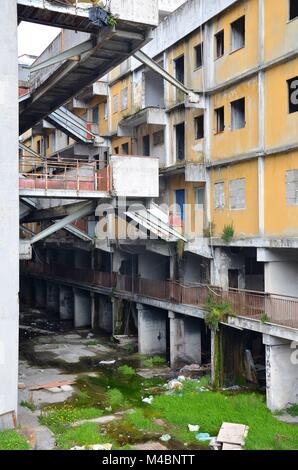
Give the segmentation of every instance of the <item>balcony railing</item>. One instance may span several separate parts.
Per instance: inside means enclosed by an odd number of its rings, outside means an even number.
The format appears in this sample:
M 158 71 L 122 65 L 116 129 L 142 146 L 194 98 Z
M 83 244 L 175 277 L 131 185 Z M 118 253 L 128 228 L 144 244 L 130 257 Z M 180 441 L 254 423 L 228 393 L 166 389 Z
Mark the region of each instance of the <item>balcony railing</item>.
M 70 268 L 64 265 L 44 264 L 29 262 L 24 262 L 24 272 L 29 274 L 42 275 L 59 280 L 110 289 L 127 294 L 133 297 L 137 295 L 174 303 L 197 307 L 202 309 L 206 309 L 206 303 L 210 295 L 218 302 L 228 302 L 234 315 L 267 322 L 287 327 L 298 328 L 298 298 L 289 297 L 250 291 L 232 289 L 225 291 L 220 288 L 207 285 L 183 284 L 176 282 L 144 279 L 139 277 L 134 278 L 113 273 L 108 273 L 87 269 L 78 269 Z
M 108 167 L 98 170 L 96 162 L 88 163 L 76 161 L 64 162 L 42 161 L 25 157 L 20 160 L 20 172 L 19 185 L 20 189 L 46 190 L 69 190 L 79 192 L 81 191 L 110 192 L 110 168 Z

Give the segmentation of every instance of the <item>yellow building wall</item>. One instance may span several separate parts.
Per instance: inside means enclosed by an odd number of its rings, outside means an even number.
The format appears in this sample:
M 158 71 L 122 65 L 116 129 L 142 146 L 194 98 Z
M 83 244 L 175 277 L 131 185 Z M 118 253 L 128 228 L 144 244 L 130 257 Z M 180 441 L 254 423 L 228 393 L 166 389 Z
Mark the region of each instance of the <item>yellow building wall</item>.
M 116 154 L 115 149 L 117 146 L 119 149 L 119 155 L 123 155 L 122 150 L 122 145 L 128 143 L 129 145 L 129 155 L 131 155 L 133 154 L 132 147 L 132 139 L 128 137 L 113 137 L 111 141 L 112 143 L 112 154 L 114 155 Z
M 296 59 L 275 67 L 267 71 L 265 75 L 265 143 L 267 148 L 279 147 L 298 142 L 298 112 L 289 114 L 289 101 L 287 80 L 298 76 L 298 59 Z
M 118 127 L 119 122 L 126 116 L 133 112 L 132 107 L 132 76 L 130 75 L 116 82 L 111 86 L 110 91 L 110 104 L 111 126 L 111 132 L 116 132 Z M 128 89 L 128 93 L 127 108 L 122 110 L 121 109 L 121 91 L 125 90 L 126 87 Z M 118 98 L 118 111 L 114 113 L 114 98 L 116 95 Z
M 290 237 L 298 237 L 298 206 L 288 206 L 286 198 L 286 172 L 289 170 L 298 170 L 298 150 L 288 154 L 282 155 L 278 155 L 265 159 L 265 202 L 265 231 L 267 236 Z
M 265 46 L 264 51 L 265 57 L 265 61 L 269 61 L 281 56 L 297 48 L 298 22 L 298 18 L 289 21 L 289 0 L 264 0 L 265 8 Z
M 233 223 L 236 237 L 244 237 L 257 236 L 259 231 L 258 212 L 258 163 L 255 159 L 253 161 L 245 162 L 226 167 L 222 167 L 218 169 L 214 168 L 211 172 L 211 189 L 210 193 L 211 197 L 210 201 L 211 207 L 211 220 L 214 225 L 214 235 L 221 237 L 225 226 Z M 245 210 L 230 210 L 229 205 L 229 182 L 241 178 L 245 178 L 245 187 L 246 191 L 245 198 Z M 214 209 L 214 185 L 218 182 L 224 182 L 224 189 L 225 205 L 224 209 Z
M 214 59 L 215 57 L 214 79 L 216 84 L 221 83 L 254 67 L 258 64 L 259 57 L 258 42 L 258 31 L 259 19 L 258 0 L 249 0 L 241 2 L 226 11 L 215 19 L 213 24 L 214 30 L 214 35 L 224 29 L 224 43 L 225 54 L 220 58 L 216 59 L 215 50 L 215 36 L 214 39 Z M 231 23 L 245 15 L 245 47 L 231 52 Z
M 211 154 L 212 160 L 219 160 L 248 153 L 258 148 L 259 140 L 259 127 L 258 116 L 259 110 L 258 99 L 258 79 L 254 78 L 218 94 L 212 98 L 211 110 L 213 122 L 213 132 L 211 136 Z M 242 98 L 245 97 L 245 112 L 246 123 L 245 128 L 233 130 L 231 128 L 231 102 Z M 225 109 L 225 130 L 221 133 L 216 133 L 216 124 L 215 109 L 222 107 L 223 105 Z

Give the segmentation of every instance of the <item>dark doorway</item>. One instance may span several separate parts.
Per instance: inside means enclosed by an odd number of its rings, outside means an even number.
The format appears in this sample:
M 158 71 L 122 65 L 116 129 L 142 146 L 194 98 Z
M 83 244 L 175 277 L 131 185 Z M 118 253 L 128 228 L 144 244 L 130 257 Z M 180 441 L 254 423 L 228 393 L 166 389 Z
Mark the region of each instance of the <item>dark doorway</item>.
M 151 136 L 147 135 L 143 137 L 143 155 L 146 156 L 150 156 L 150 137 Z
M 228 274 L 229 282 L 229 288 L 236 289 L 240 288 L 239 287 L 239 270 L 235 269 L 231 269 L 233 270 L 229 270 Z
M 186 124 L 182 123 L 176 126 L 176 159 L 179 161 L 184 161 L 185 159 L 185 125 Z

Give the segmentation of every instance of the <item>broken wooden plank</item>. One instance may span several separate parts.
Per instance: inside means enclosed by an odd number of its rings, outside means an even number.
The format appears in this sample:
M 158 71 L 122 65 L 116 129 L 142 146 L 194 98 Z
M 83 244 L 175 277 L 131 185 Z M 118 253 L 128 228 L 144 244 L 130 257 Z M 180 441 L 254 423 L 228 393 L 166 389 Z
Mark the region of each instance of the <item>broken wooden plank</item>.
M 66 380 L 64 381 L 57 381 L 45 384 L 38 385 L 30 388 L 30 391 L 36 391 L 44 389 L 50 389 L 62 387 L 66 385 L 71 385 L 75 384 L 75 381 L 73 380 Z
M 246 425 L 231 423 L 223 423 L 217 438 L 217 441 L 221 443 L 238 445 L 243 446 L 245 445 L 245 442 L 249 429 Z

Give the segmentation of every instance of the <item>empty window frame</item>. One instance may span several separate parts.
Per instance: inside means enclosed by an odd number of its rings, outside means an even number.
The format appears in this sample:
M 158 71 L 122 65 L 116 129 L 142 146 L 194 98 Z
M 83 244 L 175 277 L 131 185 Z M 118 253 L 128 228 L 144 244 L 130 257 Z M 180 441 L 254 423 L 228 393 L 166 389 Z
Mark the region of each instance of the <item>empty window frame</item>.
M 246 124 L 245 115 L 245 98 L 241 98 L 241 99 L 231 102 L 231 126 L 232 130 L 235 130 L 244 128 Z
M 217 209 L 224 209 L 225 205 L 224 183 L 224 182 L 218 182 L 214 184 L 214 208 Z
M 119 147 L 115 147 L 114 150 L 115 151 L 115 155 L 119 155 Z
M 205 201 L 205 189 L 204 187 L 200 187 L 195 189 L 195 200 L 196 208 L 199 209 L 204 209 Z
M 128 107 L 128 89 L 126 86 L 121 92 L 120 100 L 121 102 L 121 111 L 126 110 Z
M 143 135 L 143 155 L 146 156 L 150 156 L 150 137 L 149 135 L 145 135 L 144 137 Z
M 128 155 L 129 153 L 129 145 L 128 143 L 124 143 L 121 148 L 122 150 L 122 155 Z
M 298 0 L 289 0 L 289 20 L 294 20 L 292 19 L 298 18 Z
M 240 178 L 242 179 L 238 179 L 230 181 L 229 186 L 229 204 L 230 210 L 244 210 L 246 207 L 246 182 L 245 178 Z
M 220 107 L 220 108 L 215 109 L 215 132 L 218 133 L 224 132 L 225 126 L 225 116 L 224 107 Z
M 197 117 L 196 117 L 194 121 L 195 123 L 195 136 L 196 140 L 199 140 L 204 138 L 204 115 L 202 115 Z
M 92 123 L 98 124 L 99 122 L 99 107 L 98 105 L 96 106 L 92 109 Z
M 231 51 L 235 51 L 236 50 L 244 47 L 245 45 L 245 16 L 243 16 L 231 24 Z
M 224 30 L 222 30 L 216 34 L 215 37 L 215 57 L 218 58 L 222 57 L 224 54 Z
M 198 68 L 202 67 L 204 62 L 204 48 L 203 43 L 201 43 L 194 48 L 195 54 L 195 67 Z
M 298 76 L 296 77 L 291 79 L 287 81 L 288 85 L 289 99 L 288 97 L 289 103 L 289 114 L 298 112 Z
M 177 80 L 184 84 L 185 76 L 185 69 L 184 56 L 182 56 L 174 60 L 175 66 L 175 76 Z
M 186 124 L 182 123 L 180 124 L 175 126 L 176 132 L 176 160 L 179 161 L 184 161 L 185 159 L 185 125 Z
M 286 172 L 286 198 L 287 206 L 298 206 L 298 169 L 294 169 L 296 170 L 290 170 Z
M 159 130 L 161 131 L 154 132 L 153 135 L 153 145 L 156 146 L 163 145 L 164 143 L 164 130 Z
M 117 113 L 118 111 L 118 95 L 115 95 L 113 98 L 113 109 L 114 113 Z

